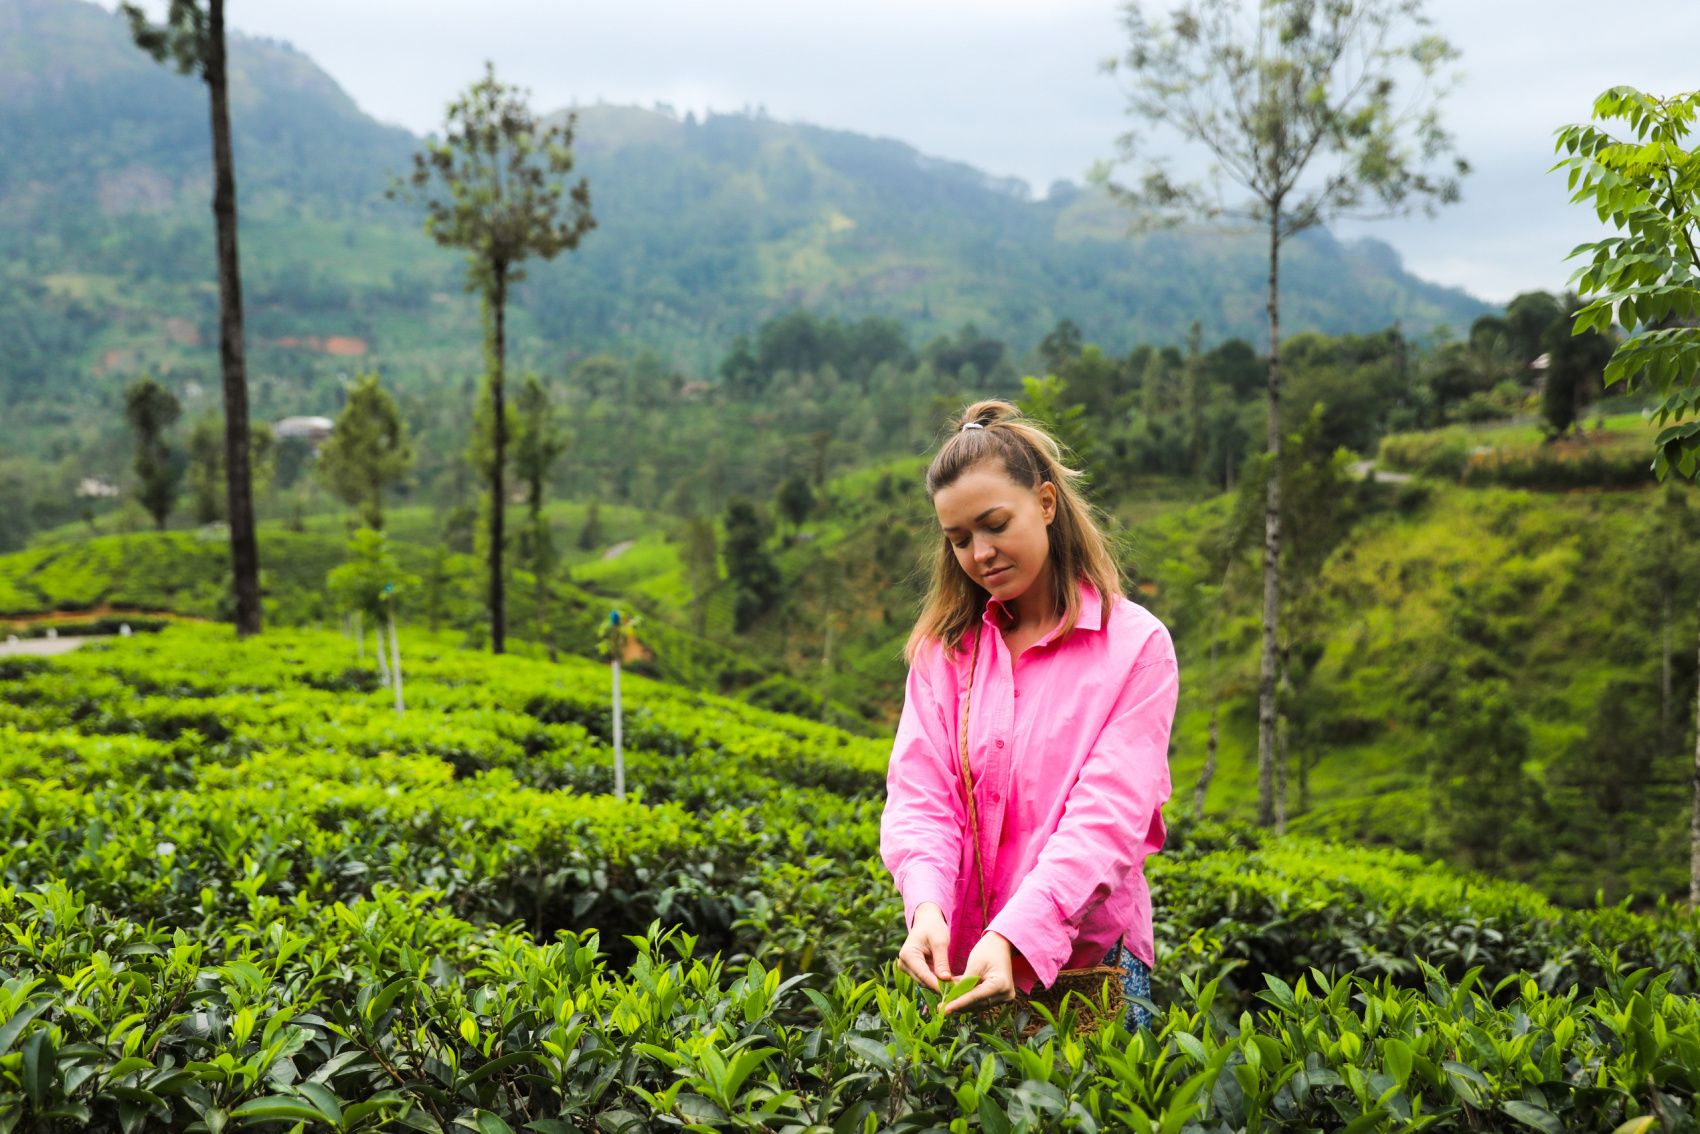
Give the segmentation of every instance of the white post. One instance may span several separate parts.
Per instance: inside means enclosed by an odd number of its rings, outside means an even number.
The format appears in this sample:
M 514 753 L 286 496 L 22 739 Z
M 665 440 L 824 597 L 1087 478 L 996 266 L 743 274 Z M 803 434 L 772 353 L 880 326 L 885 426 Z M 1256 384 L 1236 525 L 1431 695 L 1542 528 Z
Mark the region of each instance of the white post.
M 375 620 L 374 631 L 374 640 L 377 666 L 381 687 L 387 687 L 391 684 L 382 623 Z
M 364 641 L 363 618 L 359 611 L 354 611 L 353 616 L 354 637 L 357 645 L 357 664 L 363 665 L 364 659 Z
M 390 601 L 388 613 L 389 617 L 390 649 L 392 658 L 391 669 L 395 698 L 395 709 L 399 716 L 405 711 L 401 666 L 393 597 Z
M 610 613 L 611 634 L 613 737 L 615 764 L 615 792 L 617 799 L 625 800 L 622 741 L 622 711 L 620 685 L 621 645 L 620 616 L 617 610 Z

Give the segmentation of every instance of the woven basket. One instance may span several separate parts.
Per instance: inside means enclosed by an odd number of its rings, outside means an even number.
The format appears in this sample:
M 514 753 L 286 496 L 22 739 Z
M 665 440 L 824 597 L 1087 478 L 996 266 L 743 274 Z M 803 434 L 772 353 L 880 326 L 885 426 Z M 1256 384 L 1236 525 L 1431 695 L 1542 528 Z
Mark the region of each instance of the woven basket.
M 1065 996 L 1073 1019 L 1073 1035 L 1085 1035 L 1095 1031 L 1103 1024 L 1122 1018 L 1126 1010 L 1122 970 L 1107 964 L 1088 968 L 1061 970 L 1055 983 L 1048 987 L 1035 986 L 1031 995 L 1017 994 L 1015 1000 L 997 1006 L 986 1013 L 987 1023 L 1002 1028 L 1025 1015 L 1020 1032 L 1023 1038 L 1031 1037 L 1050 1023 L 1035 1009 L 1042 1005 L 1059 1024 Z

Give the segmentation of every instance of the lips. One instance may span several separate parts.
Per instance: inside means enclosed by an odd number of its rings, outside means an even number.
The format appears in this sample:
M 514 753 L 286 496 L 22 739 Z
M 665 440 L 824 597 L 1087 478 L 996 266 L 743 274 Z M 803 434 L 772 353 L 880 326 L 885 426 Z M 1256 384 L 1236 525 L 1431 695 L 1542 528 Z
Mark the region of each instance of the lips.
M 1006 566 L 990 572 L 982 576 L 982 581 L 989 584 L 999 581 L 1009 573 L 1013 568 Z

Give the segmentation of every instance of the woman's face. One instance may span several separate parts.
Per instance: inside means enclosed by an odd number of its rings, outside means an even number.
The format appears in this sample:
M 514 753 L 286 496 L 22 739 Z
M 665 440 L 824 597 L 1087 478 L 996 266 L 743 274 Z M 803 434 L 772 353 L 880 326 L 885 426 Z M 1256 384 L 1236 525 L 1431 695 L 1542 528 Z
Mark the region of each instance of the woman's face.
M 1022 487 L 1008 476 L 1000 461 L 988 460 L 967 469 L 952 484 L 935 492 L 933 500 L 940 525 L 962 570 L 994 596 L 1007 604 L 1024 594 L 1047 573 L 1049 554 L 1048 527 L 1055 515 L 1056 490 L 1049 481 L 1032 488 Z

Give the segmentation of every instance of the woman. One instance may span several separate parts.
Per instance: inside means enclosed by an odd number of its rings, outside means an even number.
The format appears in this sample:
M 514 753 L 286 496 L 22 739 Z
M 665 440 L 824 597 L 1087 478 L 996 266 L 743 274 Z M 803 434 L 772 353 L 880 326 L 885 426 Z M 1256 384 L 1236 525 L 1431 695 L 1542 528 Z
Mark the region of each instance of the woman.
M 1131 996 L 1148 997 L 1153 951 L 1150 899 L 1142 862 L 1165 841 L 1160 808 L 1170 793 L 1166 751 L 1179 687 L 1171 636 L 1157 618 L 1123 596 L 1115 560 L 1053 437 L 1003 401 L 971 405 L 927 470 L 926 483 L 942 532 L 927 599 L 904 652 L 911 669 L 888 772 L 881 854 L 903 898 L 909 935 L 897 958 L 902 968 L 935 992 L 941 979 L 980 978 L 973 989 L 941 1006 L 944 1013 L 988 1006 L 1052 983 L 1061 969 L 1121 963 L 1131 1029 L 1151 1022 Z M 972 846 L 959 743 L 963 703 L 981 857 Z

